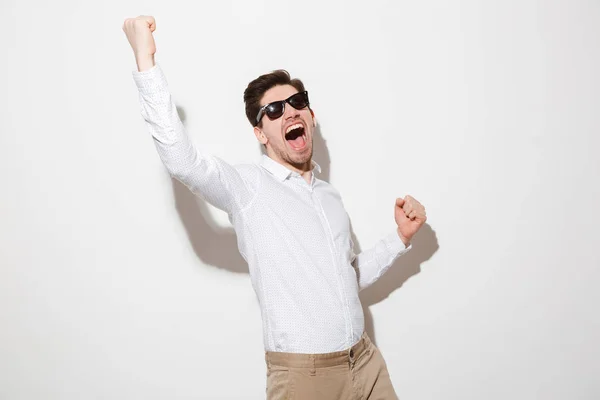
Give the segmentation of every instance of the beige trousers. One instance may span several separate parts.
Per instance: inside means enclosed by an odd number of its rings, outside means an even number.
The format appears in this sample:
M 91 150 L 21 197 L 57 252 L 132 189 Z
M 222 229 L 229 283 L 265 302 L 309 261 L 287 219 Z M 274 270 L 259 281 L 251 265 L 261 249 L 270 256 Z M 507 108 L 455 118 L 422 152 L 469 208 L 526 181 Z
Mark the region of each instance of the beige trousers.
M 385 362 L 379 350 L 371 341 L 365 332 L 358 343 L 348 350 L 322 354 L 305 354 L 274 352 L 266 352 L 265 357 L 267 365 L 267 400 L 367 400 L 389 400 L 398 398 L 393 388 Z

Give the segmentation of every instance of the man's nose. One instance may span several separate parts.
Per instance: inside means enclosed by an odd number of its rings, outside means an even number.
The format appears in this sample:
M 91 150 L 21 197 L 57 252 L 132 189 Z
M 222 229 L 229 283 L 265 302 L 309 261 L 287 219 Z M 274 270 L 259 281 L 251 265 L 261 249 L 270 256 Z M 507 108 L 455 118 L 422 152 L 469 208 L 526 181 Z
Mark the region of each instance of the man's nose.
M 299 116 L 299 110 L 296 109 L 288 103 L 285 104 L 284 115 L 284 120 L 287 120 L 295 118 Z

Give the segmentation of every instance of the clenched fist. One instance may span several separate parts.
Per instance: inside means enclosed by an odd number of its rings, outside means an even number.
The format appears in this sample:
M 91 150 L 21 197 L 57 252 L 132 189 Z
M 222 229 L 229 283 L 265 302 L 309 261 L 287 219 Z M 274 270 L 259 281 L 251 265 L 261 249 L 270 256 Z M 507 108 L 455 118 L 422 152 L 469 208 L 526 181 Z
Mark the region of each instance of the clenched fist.
M 129 18 L 125 20 L 122 28 L 125 33 L 130 44 L 133 50 L 138 64 L 138 68 L 140 71 L 148 68 L 154 65 L 154 55 L 156 51 L 156 45 L 152 33 L 156 28 L 156 23 L 154 17 L 141 15 L 135 18 Z
M 394 213 L 396 222 L 398 226 L 397 230 L 400 237 L 405 244 L 408 245 L 413 236 L 421 227 L 427 219 L 425 209 L 422 204 L 411 196 L 405 196 L 404 200 L 401 198 L 396 199 Z

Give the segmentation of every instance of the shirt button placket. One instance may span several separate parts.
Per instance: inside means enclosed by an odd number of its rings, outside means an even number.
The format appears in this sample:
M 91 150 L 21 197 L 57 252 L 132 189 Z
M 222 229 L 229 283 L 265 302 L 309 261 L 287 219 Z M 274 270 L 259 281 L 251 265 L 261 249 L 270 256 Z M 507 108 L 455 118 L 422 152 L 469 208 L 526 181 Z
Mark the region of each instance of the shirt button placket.
M 348 345 L 350 345 L 352 341 L 352 327 L 350 321 L 349 311 L 347 301 L 348 303 L 347 295 L 344 290 L 343 280 L 344 278 L 341 273 L 337 260 L 335 248 L 335 245 L 330 227 L 323 207 L 316 193 L 311 190 L 311 197 L 315 208 L 318 214 L 329 245 L 331 258 L 332 258 L 333 268 L 335 268 L 338 282 L 341 299 L 344 303 L 343 313 L 347 331 L 347 335 L 346 340 Z

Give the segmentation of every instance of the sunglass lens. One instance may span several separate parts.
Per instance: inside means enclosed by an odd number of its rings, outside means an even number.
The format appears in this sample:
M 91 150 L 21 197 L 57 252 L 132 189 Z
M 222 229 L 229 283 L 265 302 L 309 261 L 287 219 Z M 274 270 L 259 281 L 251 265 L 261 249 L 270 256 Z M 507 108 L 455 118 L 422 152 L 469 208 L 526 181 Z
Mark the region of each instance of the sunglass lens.
M 272 120 L 279 118 L 283 113 L 283 106 L 282 102 L 276 102 L 271 104 L 270 104 L 265 110 L 268 117 Z
M 306 93 L 301 92 L 294 95 L 289 98 L 289 102 L 293 107 L 297 109 L 301 109 L 307 106 L 308 104 L 308 99 Z

